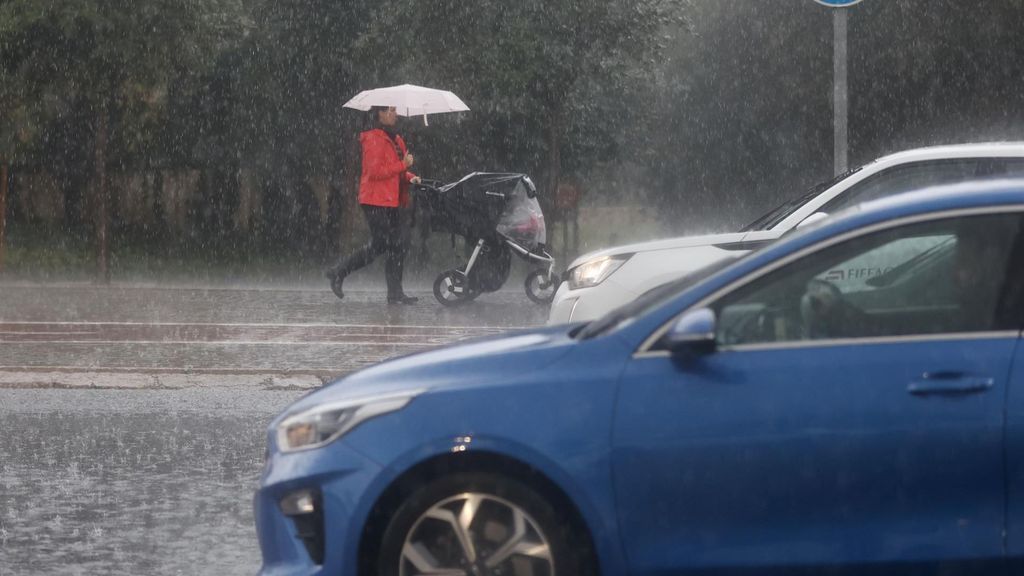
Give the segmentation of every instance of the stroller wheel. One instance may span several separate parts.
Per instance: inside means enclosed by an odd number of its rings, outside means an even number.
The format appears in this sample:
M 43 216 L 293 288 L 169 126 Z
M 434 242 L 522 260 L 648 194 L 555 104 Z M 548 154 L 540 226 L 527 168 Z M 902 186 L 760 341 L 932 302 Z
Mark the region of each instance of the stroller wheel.
M 528 297 L 534 302 L 538 304 L 548 304 L 552 301 L 561 281 L 557 274 L 551 274 L 550 280 L 546 270 L 533 270 L 526 276 L 525 283 L 525 290 Z
M 439 275 L 435 280 L 433 288 L 435 297 L 440 304 L 450 307 L 460 305 L 473 299 L 477 295 L 469 289 L 465 276 L 462 273 L 455 270 L 447 270 Z

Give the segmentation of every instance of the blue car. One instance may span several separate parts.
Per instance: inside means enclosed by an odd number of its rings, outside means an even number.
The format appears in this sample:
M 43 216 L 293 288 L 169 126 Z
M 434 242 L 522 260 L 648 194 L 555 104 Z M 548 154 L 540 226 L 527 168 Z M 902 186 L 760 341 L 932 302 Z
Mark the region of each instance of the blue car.
M 264 574 L 534 576 L 711 574 L 871 574 L 1024 574 L 1024 370 L 1019 343 L 1024 312 L 1024 182 L 1007 181 L 931 189 L 871 203 L 793 234 L 753 254 L 656 290 L 591 324 L 552 327 L 457 345 L 389 361 L 340 380 L 290 405 L 269 427 L 267 461 L 255 503 Z

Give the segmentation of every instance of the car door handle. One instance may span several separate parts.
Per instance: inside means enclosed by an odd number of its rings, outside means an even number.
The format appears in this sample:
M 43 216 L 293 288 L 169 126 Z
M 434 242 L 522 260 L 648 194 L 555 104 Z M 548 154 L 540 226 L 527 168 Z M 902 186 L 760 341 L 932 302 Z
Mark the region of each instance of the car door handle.
M 976 393 L 986 391 L 994 386 L 994 379 L 990 377 L 973 375 L 954 372 L 923 373 L 922 377 L 911 382 L 908 387 L 908 392 L 914 395 L 954 395 Z

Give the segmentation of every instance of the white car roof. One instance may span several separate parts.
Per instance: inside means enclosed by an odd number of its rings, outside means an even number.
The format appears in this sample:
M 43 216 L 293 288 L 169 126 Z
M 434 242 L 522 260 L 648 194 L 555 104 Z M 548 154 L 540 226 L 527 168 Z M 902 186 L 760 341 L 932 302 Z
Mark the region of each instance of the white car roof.
M 877 163 L 888 166 L 926 160 L 932 160 L 952 158 L 991 157 L 1024 157 L 1024 142 L 986 142 L 924 147 L 897 152 L 879 158 L 869 165 Z
M 877 173 L 895 166 L 925 161 L 966 158 L 1003 157 L 1024 157 L 1024 142 L 985 142 L 925 147 L 901 151 L 881 157 L 863 166 L 856 172 L 822 192 L 767 231 L 753 231 L 745 233 L 728 233 L 681 237 L 606 248 L 581 255 L 570 264 L 569 269 L 593 258 L 648 251 L 703 246 L 744 241 L 759 241 L 775 238 L 794 227 L 829 201 L 854 185 Z
M 878 173 L 896 166 L 926 161 L 971 158 L 991 158 L 1024 157 L 1024 142 L 987 142 L 926 147 L 902 151 L 881 157 L 865 165 L 859 170 L 822 192 L 771 228 L 773 231 L 782 232 L 790 230 L 824 205 L 849 188 Z

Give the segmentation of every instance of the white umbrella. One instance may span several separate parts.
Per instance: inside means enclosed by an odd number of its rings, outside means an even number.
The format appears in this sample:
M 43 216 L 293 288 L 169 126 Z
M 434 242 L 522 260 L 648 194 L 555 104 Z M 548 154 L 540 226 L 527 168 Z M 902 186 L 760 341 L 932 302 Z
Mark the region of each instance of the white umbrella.
M 402 85 L 363 91 L 358 94 L 343 105 L 345 107 L 368 112 L 373 106 L 380 106 L 395 107 L 398 114 L 402 116 L 423 116 L 426 125 L 426 114 L 468 111 L 469 107 L 457 96 L 453 92 L 406 84 Z

